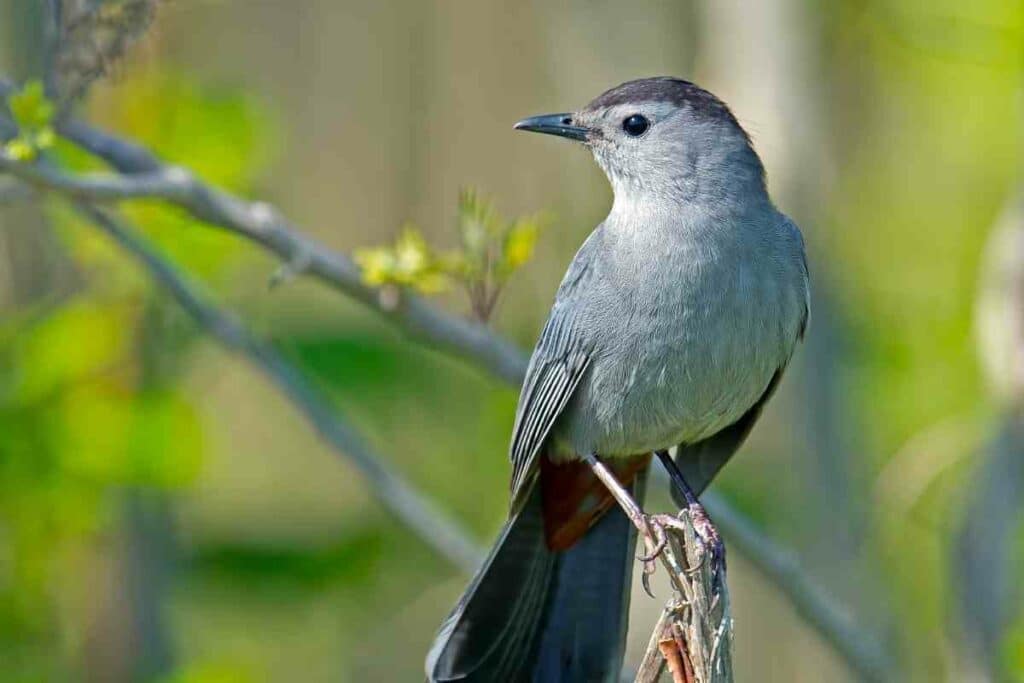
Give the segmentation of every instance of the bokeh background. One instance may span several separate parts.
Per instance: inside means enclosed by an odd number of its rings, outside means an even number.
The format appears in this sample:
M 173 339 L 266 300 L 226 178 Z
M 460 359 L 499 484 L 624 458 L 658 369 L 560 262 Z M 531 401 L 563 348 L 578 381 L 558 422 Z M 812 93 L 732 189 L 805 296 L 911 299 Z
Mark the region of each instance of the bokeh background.
M 795 551 L 806 571 L 887 646 L 899 666 L 893 680 L 1024 680 L 1024 541 L 1020 513 L 1024 497 L 1024 213 L 1021 208 L 1024 53 L 1024 8 L 1018 0 L 770 0 L 455 2 L 439 0 L 178 0 L 161 3 L 154 24 L 88 93 L 75 112 L 235 192 L 271 202 L 305 231 L 341 252 L 390 241 L 411 220 L 438 246 L 454 244 L 458 190 L 474 186 L 508 216 L 548 212 L 533 258 L 510 281 L 491 325 L 525 349 L 531 347 L 568 260 L 611 202 L 606 181 L 583 149 L 511 130 L 521 116 L 573 109 L 624 79 L 665 73 L 694 79 L 729 102 L 764 158 L 774 199 L 805 231 L 814 291 L 811 331 L 757 430 L 713 488 L 775 540 Z M 257 371 L 210 340 L 123 254 L 55 199 L 0 207 L 0 681 L 419 681 L 424 649 L 467 578 L 383 510 L 354 469 L 319 441 L 308 425 Z M 517 392 L 468 363 L 421 348 L 374 314 L 335 292 L 301 277 L 269 290 L 277 262 L 249 244 L 155 202 L 132 202 L 122 210 L 173 260 L 306 371 L 395 467 L 487 545 L 506 514 L 507 449 Z M 855 681 L 846 665 L 741 553 L 730 554 L 739 681 Z M 46 2 L 0 0 L 0 73 L 20 82 L 43 74 Z M 635 597 L 629 659 L 635 665 L 662 603 Z M 451 293 L 437 302 L 465 314 L 464 297 Z M 57 145 L 64 163 L 85 167 L 82 155 Z

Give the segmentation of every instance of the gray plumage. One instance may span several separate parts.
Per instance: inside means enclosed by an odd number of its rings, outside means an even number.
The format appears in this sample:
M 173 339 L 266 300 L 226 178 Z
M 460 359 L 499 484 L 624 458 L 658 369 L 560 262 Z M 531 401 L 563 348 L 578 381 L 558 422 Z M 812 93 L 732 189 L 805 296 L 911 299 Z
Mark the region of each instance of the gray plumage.
M 660 78 L 628 82 L 603 94 L 580 112 L 526 120 L 519 127 L 584 140 L 609 179 L 615 196 L 611 212 L 580 248 L 560 285 L 552 311 L 535 348 L 520 397 L 511 446 L 513 515 L 491 557 L 454 611 L 427 661 L 430 680 L 492 680 L 465 668 L 460 679 L 447 664 L 476 657 L 495 662 L 513 646 L 475 627 L 484 611 L 493 610 L 532 634 L 517 652 L 525 659 L 502 680 L 568 681 L 614 679 L 621 665 L 621 647 L 596 647 L 610 637 L 624 638 L 627 605 L 612 602 L 620 618 L 606 618 L 601 632 L 564 616 L 578 611 L 577 596 L 556 589 L 566 578 L 525 588 L 499 577 L 515 575 L 519 560 L 571 566 L 580 546 L 606 545 L 612 557 L 633 544 L 629 525 L 598 522 L 579 544 L 562 553 L 531 554 L 543 545 L 543 530 L 530 554 L 506 550 L 507 541 L 533 518 L 539 457 L 562 463 L 592 453 L 608 460 L 680 446 L 676 459 L 692 488 L 702 491 L 747 435 L 802 335 L 808 317 L 808 283 L 802 238 L 797 227 L 774 207 L 767 194 L 763 168 L 747 136 L 725 104 L 690 82 Z M 581 678 L 538 667 L 553 655 L 569 662 L 588 660 L 603 677 Z M 613 581 L 629 581 L 629 571 L 613 563 L 588 563 L 586 573 Z M 639 114 L 648 124 L 638 136 L 626 132 L 624 121 Z M 547 599 L 523 600 L 523 593 L 543 584 Z M 531 605 L 512 614 L 502 600 Z M 481 588 L 500 585 L 483 600 Z M 626 519 L 614 509 L 604 519 Z M 610 599 L 619 593 L 602 584 Z

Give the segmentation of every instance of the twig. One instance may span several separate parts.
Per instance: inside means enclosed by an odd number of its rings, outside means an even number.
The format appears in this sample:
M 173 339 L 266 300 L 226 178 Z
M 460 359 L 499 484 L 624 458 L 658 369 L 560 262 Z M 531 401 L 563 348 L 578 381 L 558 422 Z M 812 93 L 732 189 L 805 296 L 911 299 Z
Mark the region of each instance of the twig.
M 695 683 L 727 683 L 733 680 L 732 658 L 733 626 L 730 597 L 724 568 L 718 578 L 708 557 L 708 551 L 700 540 L 688 510 L 684 510 L 678 515 L 683 527 L 669 532 L 669 547 L 675 556 L 682 558 L 683 571 L 678 581 L 683 587 L 683 607 L 672 621 L 673 632 L 679 636 L 686 647 L 682 654 Z
M 101 158 L 126 176 L 102 176 L 97 188 L 78 185 L 71 176 L 36 176 L 37 184 L 60 190 L 66 185 L 84 198 L 93 199 L 92 190 L 113 200 L 119 196 L 164 198 L 179 204 L 203 220 L 250 239 L 289 262 L 302 252 L 309 255 L 308 273 L 387 316 L 397 326 L 424 343 L 475 364 L 514 385 L 521 384 L 527 361 L 513 346 L 484 327 L 445 313 L 417 296 L 406 293 L 397 307 L 382 306 L 377 291 L 362 284 L 357 268 L 349 259 L 294 231 L 293 227 L 266 205 L 248 203 L 185 174 L 190 192 L 177 199 L 145 194 L 137 187 L 121 193 L 119 185 L 106 180 L 128 181 L 138 175 L 160 178 L 170 169 L 145 148 L 71 119 L 59 123 L 58 133 Z M 861 627 L 856 626 L 849 614 L 803 572 L 793 553 L 775 544 L 723 499 L 706 494 L 702 497 L 707 508 L 731 543 L 776 584 L 807 622 L 830 642 L 853 670 L 869 681 L 887 681 L 892 670 L 879 640 Z M 269 228 L 253 217 L 268 214 L 278 221 Z M 0 95 L 9 94 L 14 86 L 0 78 Z M 0 116 L 0 128 L 6 122 Z
M 663 553 L 674 591 L 655 627 L 635 679 L 636 683 L 650 683 L 657 681 L 667 666 L 675 683 L 731 683 L 733 679 L 732 656 L 733 629 L 728 586 L 723 573 L 717 580 L 706 549 L 699 539 L 688 510 L 682 510 L 678 518 L 678 525 L 667 526 L 668 544 Z
M 260 202 L 247 202 L 201 182 L 182 167 L 167 167 L 130 175 L 92 174 L 73 176 L 43 166 L 22 164 L 0 156 L 0 168 L 31 184 L 91 202 L 138 198 L 162 199 L 182 207 L 199 220 L 225 228 L 262 245 L 288 262 L 302 262 L 308 272 L 384 315 L 407 333 L 424 343 L 460 357 L 470 357 L 493 373 L 512 383 L 520 383 L 525 372 L 525 360 L 511 344 L 492 335 L 485 326 L 446 314 L 414 294 L 405 291 L 397 302 L 382 298 L 378 289 L 365 285 L 359 268 L 350 259 L 299 233 L 270 205 Z
M 679 607 L 673 603 L 669 603 L 663 610 L 654 628 L 635 678 L 635 683 L 657 683 L 665 669 L 667 657 L 661 648 L 661 643 L 668 637 L 667 630 L 670 626 L 673 612 Z
M 214 306 L 166 260 L 143 240 L 105 212 L 79 200 L 75 205 L 78 211 L 143 265 L 154 280 L 168 291 L 195 321 L 226 347 L 241 354 L 263 373 L 296 405 L 325 441 L 352 461 L 371 485 L 370 489 L 387 508 L 443 556 L 467 572 L 472 572 L 482 560 L 482 554 L 463 529 L 385 465 L 355 430 L 338 416 L 337 412 L 304 376 L 273 348 L 255 337 L 231 315 Z

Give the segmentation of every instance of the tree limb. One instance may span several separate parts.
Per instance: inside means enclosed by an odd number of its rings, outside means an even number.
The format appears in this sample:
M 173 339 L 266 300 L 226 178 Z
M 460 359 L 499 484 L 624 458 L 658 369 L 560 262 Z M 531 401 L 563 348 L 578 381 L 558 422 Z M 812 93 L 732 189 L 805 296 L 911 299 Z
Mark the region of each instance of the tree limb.
M 274 348 L 254 336 L 232 316 L 213 305 L 180 273 L 146 242 L 105 212 L 83 201 L 76 201 L 75 206 L 79 212 L 139 262 L 156 282 L 170 293 L 182 308 L 203 328 L 227 348 L 241 354 L 270 380 L 303 413 L 323 439 L 339 453 L 351 460 L 369 483 L 371 492 L 394 514 L 444 557 L 467 572 L 473 572 L 482 560 L 481 551 L 461 527 L 386 466 L 355 429 L 345 422 L 320 392 Z
M 511 344 L 492 335 L 485 326 L 446 314 L 412 293 L 403 292 L 397 301 L 380 295 L 380 290 L 364 285 L 359 268 L 349 258 L 298 232 L 270 205 L 260 202 L 248 202 L 201 182 L 184 168 L 164 166 L 158 170 L 126 175 L 105 174 L 69 175 L 50 167 L 21 164 L 0 155 L 0 171 L 6 171 L 27 183 L 91 202 L 140 198 L 161 199 L 179 206 L 201 221 L 227 229 L 263 246 L 289 263 L 297 264 L 295 271 L 308 272 L 391 319 L 403 331 L 427 345 L 460 357 L 470 357 L 494 374 L 511 383 L 519 383 L 525 372 L 525 360 Z

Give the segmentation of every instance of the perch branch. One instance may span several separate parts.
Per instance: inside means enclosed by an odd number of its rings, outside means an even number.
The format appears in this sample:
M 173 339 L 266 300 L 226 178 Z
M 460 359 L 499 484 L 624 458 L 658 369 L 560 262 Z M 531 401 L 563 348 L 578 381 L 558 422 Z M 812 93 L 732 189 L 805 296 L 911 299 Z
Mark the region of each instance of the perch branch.
M 667 536 L 667 542 L 656 554 L 668 575 L 674 594 L 667 604 L 644 657 L 647 663 L 657 653 L 663 657 L 675 680 L 690 683 L 732 683 L 732 620 L 724 566 L 717 581 L 709 552 L 695 531 L 690 511 L 684 508 L 670 523 L 659 524 L 660 532 Z M 653 521 L 643 513 L 638 504 L 604 464 L 591 455 L 587 460 L 594 473 L 607 488 L 643 537 L 651 539 Z M 642 666 L 636 680 L 642 681 L 653 666 Z
M 354 463 L 361 473 L 371 484 L 371 490 L 386 507 L 439 553 L 467 572 L 473 572 L 482 559 L 479 548 L 459 526 L 384 464 L 355 429 L 342 420 L 326 398 L 285 358 L 270 345 L 256 338 L 234 317 L 213 305 L 180 273 L 146 242 L 105 212 L 87 203 L 79 201 L 74 204 L 79 212 L 139 262 L 156 282 L 170 293 L 180 306 L 204 329 L 228 349 L 239 353 L 264 374 L 305 416 L 324 440 Z
M 57 131 L 65 138 L 106 161 L 123 175 L 69 176 L 54 170 L 4 162 L 3 169 L 27 182 L 90 200 L 129 198 L 161 198 L 183 207 L 196 217 L 254 241 L 289 263 L 306 257 L 306 272 L 383 314 L 399 328 L 425 344 L 471 362 L 514 385 L 521 383 L 527 361 L 514 346 L 490 332 L 487 328 L 446 313 L 422 299 L 406 292 L 397 307 L 385 307 L 376 290 L 363 284 L 357 267 L 346 257 L 299 233 L 267 204 L 247 202 L 208 185 L 181 169 L 174 170 L 146 149 L 71 118 L 58 123 Z M 846 610 L 841 607 L 803 572 L 793 553 L 776 545 L 723 499 L 705 494 L 704 503 L 730 542 L 779 587 L 809 624 L 831 643 L 852 669 L 868 680 L 886 680 L 890 670 L 884 650 L 875 636 L 856 626 Z M 14 88 L 0 77 L 0 97 Z M 156 183 L 152 194 L 141 191 L 150 183 Z M 0 126 L 10 123 L 0 116 Z M 140 185 L 130 184 L 141 176 Z
M 732 656 L 733 629 L 728 587 L 724 575 L 717 577 L 708 556 L 708 551 L 700 541 L 688 510 L 683 509 L 678 516 L 679 525 L 665 526 L 669 541 L 661 556 L 673 587 L 673 595 L 664 608 L 646 649 L 635 679 L 636 683 L 652 683 L 658 680 L 667 666 L 674 683 L 731 683 L 733 679 Z

